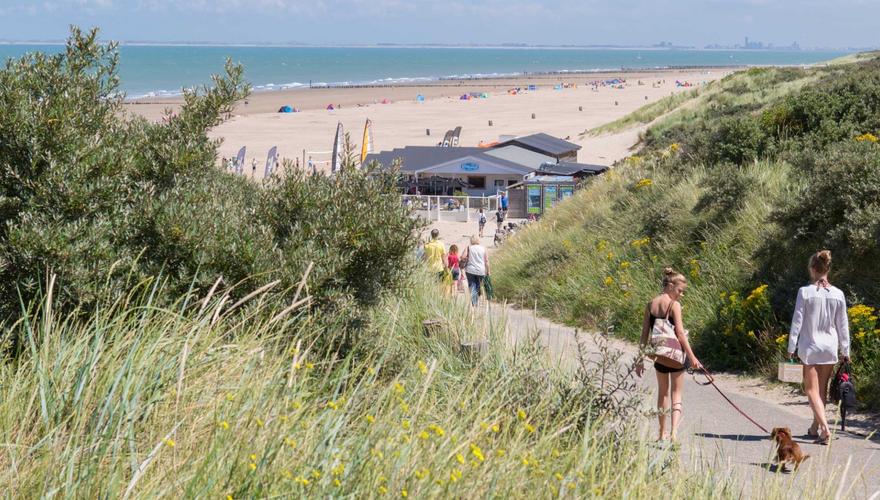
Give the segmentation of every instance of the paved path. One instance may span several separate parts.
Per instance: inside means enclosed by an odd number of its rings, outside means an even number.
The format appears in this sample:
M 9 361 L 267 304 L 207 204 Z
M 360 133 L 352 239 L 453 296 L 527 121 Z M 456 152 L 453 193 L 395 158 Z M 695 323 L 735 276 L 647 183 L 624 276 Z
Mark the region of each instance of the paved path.
M 869 440 L 854 434 L 841 434 L 827 447 L 813 444 L 802 436 L 812 421 L 804 398 L 788 398 L 754 384 L 748 385 L 733 377 L 723 375 L 716 378 L 716 383 L 740 407 L 765 427 L 789 426 L 806 454 L 811 455 L 799 472 L 790 475 L 792 497 L 835 498 L 836 491 L 822 492 L 815 490 L 812 483 L 818 478 L 832 476 L 839 479 L 845 472 L 846 476 L 840 498 L 880 498 L 880 439 Z M 700 461 L 731 471 L 744 480 L 743 496 L 760 497 L 761 484 L 774 478 L 775 468 L 771 464 L 772 446 L 768 436 L 739 414 L 713 388 L 697 385 L 688 375 L 684 398 L 684 417 L 679 431 L 684 463 Z M 512 343 L 523 342 L 538 333 L 540 340 L 548 349 L 551 358 L 562 366 L 573 365 L 577 350 L 576 330 L 538 317 L 531 311 L 493 304 L 493 314 L 506 318 L 509 339 Z M 656 392 L 655 376 L 652 368 L 645 372 L 642 384 L 648 394 L 647 401 L 653 402 Z M 633 344 L 612 339 L 613 347 L 634 356 L 637 350 Z M 646 424 L 652 433 L 656 432 L 656 419 L 650 418 Z M 580 335 L 581 342 L 595 346 L 588 335 Z

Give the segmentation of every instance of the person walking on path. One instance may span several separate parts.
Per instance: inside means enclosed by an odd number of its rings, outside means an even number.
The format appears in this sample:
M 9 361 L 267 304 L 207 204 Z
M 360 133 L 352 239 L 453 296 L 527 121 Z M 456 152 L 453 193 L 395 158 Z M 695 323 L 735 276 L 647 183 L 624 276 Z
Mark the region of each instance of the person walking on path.
M 497 226 L 496 231 L 500 231 L 502 229 L 504 220 L 504 212 L 499 208 L 496 212 L 496 220 Z
M 452 244 L 449 249 L 449 252 L 447 258 L 447 266 L 451 273 L 451 281 L 448 285 L 448 291 L 447 293 L 451 295 L 455 288 L 455 287 L 460 285 L 461 272 L 460 265 L 460 261 L 458 253 L 458 247 L 456 244 Z
M 679 301 L 686 291 L 688 284 L 686 278 L 680 273 L 668 267 L 663 270 L 662 292 L 648 303 L 645 310 L 640 345 L 643 351 L 647 346 L 654 330 L 662 328 L 673 328 L 677 342 L 669 343 L 683 353 L 693 369 L 703 368 L 691 348 L 683 325 L 682 308 Z M 674 443 L 677 439 L 677 431 L 681 421 L 683 407 L 682 402 L 685 367 L 684 363 L 666 356 L 653 355 L 658 387 L 657 403 L 659 427 L 659 441 L 669 439 Z M 666 413 L 671 415 L 671 431 L 667 434 L 666 427 Z M 641 363 L 636 366 L 636 374 L 641 377 L 645 368 Z
M 439 238 L 439 229 L 432 229 L 431 233 L 431 241 L 425 245 L 424 249 L 425 259 L 429 269 L 432 273 L 436 273 L 438 281 L 442 282 L 448 265 L 447 262 L 445 245 Z
M 480 208 L 478 213 L 479 229 L 479 236 L 482 238 L 484 235 L 484 229 L 487 222 L 487 218 L 484 209 Z
M 506 216 L 508 209 L 509 202 L 507 194 L 507 192 L 506 191 L 501 193 L 500 203 L 501 209 L 501 210 L 504 214 Z
M 828 444 L 830 437 L 830 431 L 825 414 L 828 382 L 840 354 L 845 361 L 849 361 L 850 347 L 849 329 L 845 297 L 843 292 L 829 283 L 828 276 L 831 266 L 831 252 L 823 249 L 810 257 L 808 268 L 812 283 L 799 289 L 791 325 L 787 350 L 789 358 L 793 360 L 796 353 L 803 364 L 803 382 L 813 415 L 813 422 L 807 432 L 809 436 L 816 438 L 817 444 Z
M 481 245 L 479 236 L 472 236 L 470 239 L 470 244 L 460 259 L 467 262 L 465 271 L 470 291 L 472 305 L 476 306 L 479 299 L 484 278 L 490 274 L 489 260 L 486 248 Z

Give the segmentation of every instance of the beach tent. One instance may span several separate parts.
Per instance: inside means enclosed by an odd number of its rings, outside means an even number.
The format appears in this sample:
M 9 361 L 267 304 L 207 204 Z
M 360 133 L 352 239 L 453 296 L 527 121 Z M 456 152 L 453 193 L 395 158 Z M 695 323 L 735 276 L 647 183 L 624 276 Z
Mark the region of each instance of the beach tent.
M 389 104 L 392 102 L 388 99 L 386 98 L 381 101 L 381 104 Z
M 289 113 L 293 112 L 293 108 L 291 106 L 287 105 L 280 107 L 278 111 L 280 113 Z
M 335 109 L 333 105 L 334 104 L 329 104 L 326 109 L 329 110 L 333 110 Z
M 529 91 L 536 91 L 537 89 L 536 85 L 529 85 L 528 88 Z
M 419 94 L 418 94 L 416 98 L 417 102 L 423 102 L 425 101 L 425 97 L 423 95 Z
M 562 90 L 562 86 L 558 84 L 554 86 L 554 90 Z
M 459 99 L 462 100 L 469 100 L 470 98 L 471 97 L 467 94 L 463 94 Z
M 481 99 L 482 98 L 487 98 L 489 97 L 488 93 L 484 93 L 486 92 L 480 94 Z

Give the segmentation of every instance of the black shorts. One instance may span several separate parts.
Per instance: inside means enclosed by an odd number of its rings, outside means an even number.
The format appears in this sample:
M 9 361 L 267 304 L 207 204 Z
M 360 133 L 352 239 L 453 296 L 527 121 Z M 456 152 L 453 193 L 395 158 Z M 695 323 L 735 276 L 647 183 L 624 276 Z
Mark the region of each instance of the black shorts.
M 686 369 L 684 367 L 680 368 L 672 368 L 655 362 L 654 365 L 655 370 L 659 373 L 669 374 L 682 372 Z
M 458 268 L 452 270 L 452 279 L 453 281 L 457 281 L 460 279 L 461 275 L 460 269 L 456 269 Z

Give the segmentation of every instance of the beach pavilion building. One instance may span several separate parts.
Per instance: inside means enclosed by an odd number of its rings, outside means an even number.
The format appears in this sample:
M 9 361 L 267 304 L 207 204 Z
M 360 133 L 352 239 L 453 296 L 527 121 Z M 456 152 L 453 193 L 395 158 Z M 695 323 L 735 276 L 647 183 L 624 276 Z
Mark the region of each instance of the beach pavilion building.
M 541 133 L 507 140 L 487 148 L 476 147 L 409 146 L 366 156 L 365 163 L 377 162 L 387 168 L 399 161 L 402 178 L 401 184 L 409 194 L 440 195 L 451 195 L 456 191 L 462 191 L 471 196 L 491 196 L 530 179 L 541 176 L 568 177 L 572 183 L 584 177 L 599 174 L 608 169 L 604 166 L 576 163 L 577 152 L 582 146 Z

